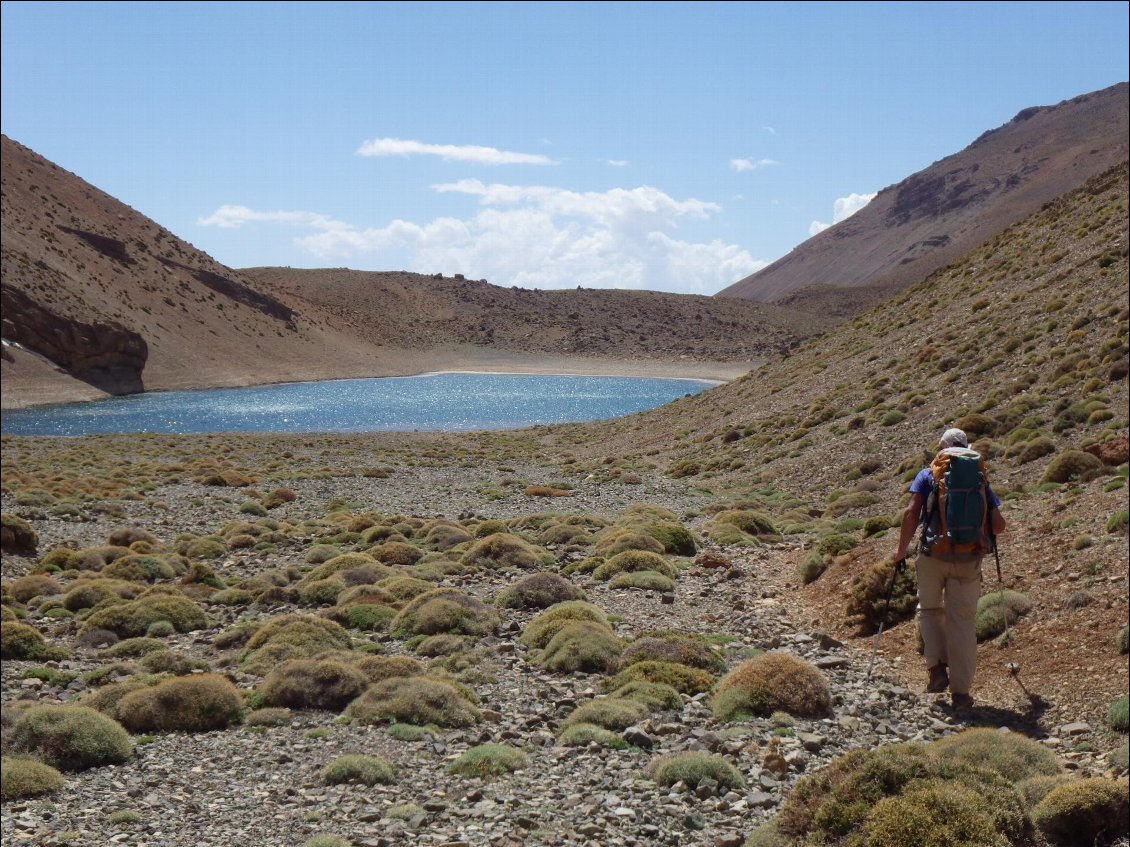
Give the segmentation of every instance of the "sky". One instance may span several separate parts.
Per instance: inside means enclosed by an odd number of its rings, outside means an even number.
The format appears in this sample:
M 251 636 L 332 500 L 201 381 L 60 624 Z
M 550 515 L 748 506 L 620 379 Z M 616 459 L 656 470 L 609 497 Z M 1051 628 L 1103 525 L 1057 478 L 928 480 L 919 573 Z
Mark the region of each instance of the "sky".
M 776 260 L 817 232 L 865 206 L 875 193 L 965 146 L 1027 107 L 1052 104 L 1127 80 L 1130 24 L 1127 2 L 828 3 L 80 3 L 2 2 L 0 130 L 139 211 L 228 266 L 342 267 L 452 274 L 528 288 L 628 288 L 711 294 Z

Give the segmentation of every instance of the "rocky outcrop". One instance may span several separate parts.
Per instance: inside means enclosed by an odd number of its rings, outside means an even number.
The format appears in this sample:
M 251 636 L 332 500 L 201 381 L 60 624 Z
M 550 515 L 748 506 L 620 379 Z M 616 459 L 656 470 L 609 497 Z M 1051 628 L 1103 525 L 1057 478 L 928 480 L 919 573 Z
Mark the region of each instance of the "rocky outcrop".
M 20 290 L 5 286 L 0 291 L 1 324 L 3 337 L 45 357 L 77 378 L 111 394 L 129 394 L 144 391 L 142 374 L 148 355 L 148 345 L 142 336 L 114 322 L 86 323 L 66 318 L 34 301 Z

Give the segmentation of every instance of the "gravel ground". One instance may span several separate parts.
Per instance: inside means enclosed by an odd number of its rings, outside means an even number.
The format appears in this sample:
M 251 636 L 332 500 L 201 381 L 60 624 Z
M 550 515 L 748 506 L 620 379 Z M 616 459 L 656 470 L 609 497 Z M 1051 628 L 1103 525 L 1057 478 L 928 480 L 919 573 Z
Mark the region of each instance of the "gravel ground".
M 815 663 L 830 681 L 836 706 L 830 719 L 799 719 L 783 732 L 770 718 L 725 725 L 712 718 L 708 696 L 684 697 L 683 708 L 655 714 L 623 733 L 634 745 L 623 750 L 555 745 L 562 721 L 577 705 L 601 695 L 601 675 L 550 673 L 533 664 L 518 637 L 533 612 L 503 611 L 500 629 L 473 644 L 475 675 L 468 676 L 486 720 L 472 729 L 443 731 L 418 741 L 396 741 L 384 727 L 344 724 L 333 712 L 298 712 L 286 727 L 240 727 L 220 732 L 158 735 L 139 744 L 129 763 L 67 775 L 65 789 L 49 798 L 4 803 L 0 815 L 5 844 L 158 846 L 301 845 L 316 833 L 336 833 L 359 845 L 734 845 L 775 812 L 796 780 L 851 749 L 940 737 L 972 722 L 994 726 L 999 716 L 989 711 L 961 721 L 936 697 L 903 688 L 897 666 L 880 660 L 868 680 L 869 652 L 838 642 L 800 609 L 781 562 L 795 560 L 801 541 L 788 539 L 756 549 L 704 548 L 729 560 L 729 566 L 685 568 L 670 604 L 656 593 L 610 587 L 585 575 L 571 577 L 609 617 L 624 638 L 656 627 L 732 637 L 720 650 L 731 668 L 756 648 L 785 650 Z M 485 469 L 401 468 L 386 480 L 357 477 L 293 481 L 298 500 L 271 514 L 294 521 L 324 515 L 326 503 L 336 499 L 383 513 L 509 518 L 541 510 L 615 517 L 634 502 L 669 507 L 696 528 L 706 496 L 677 480 L 650 477 L 639 485 L 579 484 L 575 495 L 550 501 L 526 496 Z M 102 544 L 112 528 L 138 524 L 168 542 L 179 532 L 212 533 L 239 515 L 240 493 L 178 482 L 124 506 L 125 516 L 35 520 L 41 552 L 61 543 Z M 689 750 L 719 753 L 743 774 L 745 787 L 660 787 L 646 775 L 647 764 L 659 755 Z M 487 779 L 452 776 L 446 768 L 464 750 L 491 741 L 525 749 L 528 765 L 511 775 Z M 319 772 L 331 759 L 352 753 L 380 754 L 397 766 L 397 779 L 389 786 L 324 785 Z M 247 690 L 260 679 L 240 672 L 210 644 L 213 637 L 246 611 L 209 605 L 215 628 L 168 638 L 170 645 L 208 661 Z M 1080 773 L 1106 773 L 1092 728 L 1076 724 L 1050 730 L 1042 740 Z M 79 679 L 62 689 L 21 676 L 33 662 L 6 661 L 2 673 L 3 699 L 54 702 L 80 697 L 86 687 Z M 302 550 L 283 548 L 273 554 L 232 554 L 212 564 L 224 578 L 302 562 Z M 443 583 L 488 600 L 516 578 L 512 573 L 448 576 Z M 103 664 L 94 651 L 80 651 L 58 667 L 83 672 Z M 532 482 L 549 478 L 549 469 L 518 465 L 508 476 Z M 6 555 L 4 577 L 18 576 L 34 562 Z M 376 635 L 390 653 L 404 653 L 402 642 Z M 264 619 L 296 608 L 281 606 L 252 613 Z M 112 815 L 132 811 L 137 821 L 115 824 Z M 25 512 L 4 495 L 4 512 Z M 52 623 L 29 618 L 50 633 Z

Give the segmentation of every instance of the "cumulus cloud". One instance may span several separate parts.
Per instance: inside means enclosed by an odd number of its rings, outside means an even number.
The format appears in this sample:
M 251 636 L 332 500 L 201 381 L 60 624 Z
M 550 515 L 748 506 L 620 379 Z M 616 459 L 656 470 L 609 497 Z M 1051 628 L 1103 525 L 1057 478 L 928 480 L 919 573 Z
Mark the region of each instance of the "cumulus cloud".
M 366 140 L 357 150 L 358 155 L 369 157 L 399 156 L 404 157 L 419 155 L 435 156 L 448 161 L 464 162 L 485 165 L 502 165 L 511 164 L 544 165 L 554 164 L 553 160 L 544 155 L 505 151 L 491 147 L 472 145 L 429 144 L 417 141 L 392 138 Z
M 775 160 L 765 158 L 755 161 L 743 158 L 730 159 L 730 166 L 734 171 L 743 172 L 757 170 L 765 167 L 776 166 L 782 164 Z
M 838 198 L 833 205 L 833 220 L 831 224 L 813 220 L 809 228 L 809 235 L 813 236 L 835 224 L 850 217 L 864 207 L 875 197 L 878 193 L 862 194 L 852 193 L 846 197 Z
M 210 226 L 237 225 L 255 220 L 308 226 L 311 231 L 295 240 L 300 247 L 328 264 L 366 255 L 379 264 L 381 251 L 406 250 L 414 268 L 426 272 L 441 270 L 490 279 L 497 284 L 542 288 L 584 287 L 599 288 L 639 288 L 709 294 L 767 265 L 739 246 L 716 240 L 702 243 L 674 237 L 680 222 L 706 219 L 722 210 L 717 204 L 693 199 L 678 200 L 653 187 L 617 188 L 602 192 L 578 192 L 547 186 L 493 184 L 467 179 L 431 187 L 437 192 L 477 197 L 479 210 L 467 218 L 443 217 L 424 223 L 396 220 L 384 226 L 363 228 L 310 212 L 256 213 L 248 209 L 236 214 L 224 211 L 244 207 L 225 207 L 200 222 Z

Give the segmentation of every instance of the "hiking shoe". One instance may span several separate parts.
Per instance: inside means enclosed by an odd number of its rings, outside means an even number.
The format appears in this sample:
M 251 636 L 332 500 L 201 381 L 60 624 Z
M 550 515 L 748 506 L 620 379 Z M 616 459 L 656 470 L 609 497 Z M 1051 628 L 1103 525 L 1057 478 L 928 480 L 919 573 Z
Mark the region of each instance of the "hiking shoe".
M 939 693 L 945 691 L 949 683 L 949 679 L 946 665 L 942 664 L 938 664 L 928 669 L 929 675 L 929 679 L 926 690 L 929 693 Z
M 974 700 L 969 694 L 965 694 L 954 692 L 952 695 L 952 706 L 955 711 L 968 711 L 972 709 L 974 704 Z

